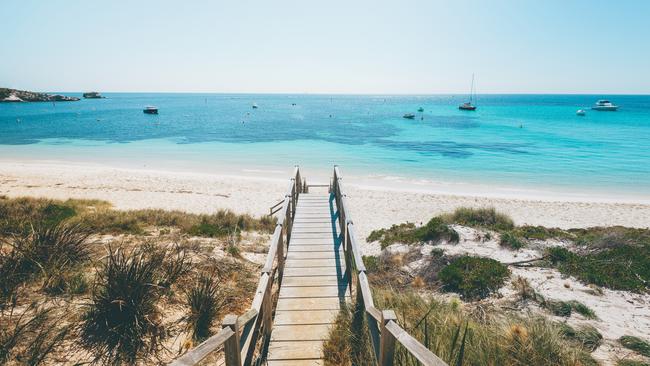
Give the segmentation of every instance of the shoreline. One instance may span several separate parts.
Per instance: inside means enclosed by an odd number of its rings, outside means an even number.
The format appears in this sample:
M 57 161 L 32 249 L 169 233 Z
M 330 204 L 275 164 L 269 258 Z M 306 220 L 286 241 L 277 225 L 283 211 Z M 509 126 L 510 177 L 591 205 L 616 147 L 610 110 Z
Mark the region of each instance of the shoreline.
M 269 208 L 283 198 L 291 171 L 290 166 L 285 172 L 249 170 L 244 174 L 226 170 L 218 174 L 114 167 L 95 163 L 80 164 L 76 163 L 20 161 L 0 159 L 0 195 L 11 197 L 30 196 L 64 200 L 70 198 L 107 200 L 117 209 L 123 210 L 151 208 L 183 211 L 193 213 L 211 213 L 219 209 L 229 209 L 238 213 L 246 213 L 258 216 L 268 214 Z M 357 229 L 357 237 L 365 254 L 373 255 L 379 251 L 378 243 L 366 243 L 365 238 L 373 230 L 405 222 L 424 223 L 434 216 L 452 211 L 458 207 L 492 207 L 512 217 L 517 225 L 538 225 L 565 229 L 599 226 L 622 226 L 644 228 L 650 227 L 650 204 L 644 203 L 525 199 L 521 197 L 488 197 L 476 195 L 457 195 L 417 192 L 407 188 L 369 186 L 351 176 L 346 176 L 342 166 L 352 213 Z M 314 178 L 310 171 L 303 171 L 309 183 L 327 183 L 321 177 Z
M 560 190 L 556 187 L 546 188 L 495 182 L 481 183 L 458 180 L 435 180 L 404 175 L 372 174 L 341 166 L 343 176 L 351 184 L 363 190 L 430 195 L 436 195 L 529 201 L 552 202 L 631 204 L 650 205 L 650 197 L 642 193 L 634 193 L 608 192 L 589 187 L 583 190 L 573 187 Z M 161 174 L 215 176 L 236 179 L 285 181 L 291 173 L 292 165 L 280 166 L 265 165 L 260 166 L 248 161 L 241 163 L 225 163 L 221 162 L 217 165 L 210 165 L 205 162 L 183 161 L 175 161 L 164 163 L 138 160 L 128 161 L 124 159 L 115 160 L 111 159 L 103 160 L 93 156 L 93 160 L 60 158 L 46 159 L 31 157 L 0 157 L 0 166 L 5 165 L 26 164 L 36 166 L 68 166 L 113 169 Z M 300 165 L 310 182 L 326 183 L 330 180 L 333 166 L 325 168 L 321 166 L 315 167 Z

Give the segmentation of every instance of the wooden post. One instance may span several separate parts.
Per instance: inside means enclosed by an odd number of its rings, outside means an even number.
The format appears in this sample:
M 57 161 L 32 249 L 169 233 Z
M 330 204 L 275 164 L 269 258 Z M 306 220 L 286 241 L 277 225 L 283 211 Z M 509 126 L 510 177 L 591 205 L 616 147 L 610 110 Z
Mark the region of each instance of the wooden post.
M 380 338 L 380 349 L 379 366 L 392 366 L 394 361 L 394 356 L 396 338 L 386 329 L 386 324 L 391 321 L 396 321 L 397 318 L 393 310 L 382 310 L 382 318 Z
M 268 272 L 269 278 L 263 299 L 262 306 L 262 318 L 264 330 L 264 334 L 267 340 L 270 338 L 272 330 L 272 296 L 273 278 L 271 277 L 273 274 Z
M 242 366 L 241 357 L 240 340 L 238 322 L 238 317 L 232 314 L 228 314 L 224 319 L 222 324 L 222 328 L 229 328 L 235 333 L 224 344 L 224 352 L 226 360 L 226 366 Z
M 285 254 L 284 242 L 282 232 L 282 226 L 280 225 L 281 226 L 281 230 L 278 241 L 277 258 L 278 256 L 278 276 L 279 286 L 281 286 L 281 283 L 283 274 L 285 258 L 284 252 Z

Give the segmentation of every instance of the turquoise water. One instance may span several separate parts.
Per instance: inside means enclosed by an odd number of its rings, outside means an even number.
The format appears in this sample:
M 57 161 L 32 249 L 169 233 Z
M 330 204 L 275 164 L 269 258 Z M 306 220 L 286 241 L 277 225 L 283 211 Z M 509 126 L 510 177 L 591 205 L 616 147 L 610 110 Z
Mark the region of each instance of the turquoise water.
M 409 180 L 478 184 L 558 191 L 607 193 L 650 197 L 650 96 L 532 95 L 478 95 L 478 111 L 472 112 L 458 111 L 457 106 L 465 97 L 450 95 L 422 96 L 261 95 L 111 93 L 106 98 L 63 103 L 40 103 L 0 104 L 0 157 L 71 161 L 127 162 L 135 166 L 162 166 L 211 171 L 216 167 L 246 166 L 251 169 L 285 169 L 295 164 L 315 170 L 329 171 L 332 164 L 338 164 L 357 175 L 405 178 Z M 585 117 L 575 116 L 576 109 L 589 107 L 600 98 L 608 98 L 622 107 L 615 113 L 588 111 Z M 146 105 L 157 105 L 160 115 L 144 115 L 141 110 Z M 414 121 L 401 118 L 408 111 L 416 114 Z M 420 107 L 425 108 L 423 114 L 415 111 Z M 250 108 L 255 102 L 259 109 Z

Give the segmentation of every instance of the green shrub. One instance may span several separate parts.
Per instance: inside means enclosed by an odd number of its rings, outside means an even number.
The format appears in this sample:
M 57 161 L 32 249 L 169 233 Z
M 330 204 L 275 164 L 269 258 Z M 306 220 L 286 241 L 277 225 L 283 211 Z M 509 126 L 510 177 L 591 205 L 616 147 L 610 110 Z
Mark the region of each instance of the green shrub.
M 159 349 L 160 341 L 164 336 L 163 328 L 159 322 L 160 316 L 156 303 L 162 294 L 157 284 L 161 281 L 160 270 L 162 263 L 162 257 L 138 249 L 126 254 L 122 249 L 115 250 L 109 249 L 109 254 L 106 262 L 98 275 L 91 301 L 83 316 L 80 338 L 81 345 L 95 355 L 95 360 L 107 364 L 132 364 L 146 355 L 155 354 Z
M 374 256 L 364 256 L 362 257 L 366 270 L 371 273 L 377 271 L 379 268 L 380 264 L 380 260 L 378 257 Z
M 640 292 L 650 289 L 650 246 L 621 245 L 606 249 L 599 249 L 595 251 L 579 255 L 561 247 L 548 248 L 546 253 L 552 264 L 558 268 L 562 273 L 575 276 L 583 282 L 613 289 Z
M 548 228 L 541 226 L 533 226 L 525 225 L 516 228 L 515 231 L 518 236 L 528 239 L 546 240 L 556 238 L 570 238 L 573 236 L 561 229 L 553 228 Z
M 511 273 L 506 266 L 495 260 L 488 258 L 464 256 L 455 259 L 447 266 L 439 272 L 438 277 L 443 283 L 445 290 L 458 293 L 464 298 L 471 300 L 484 298 L 497 291 L 504 283 Z
M 646 357 L 650 357 L 650 343 L 640 338 L 633 336 L 623 336 L 618 340 L 624 347 L 634 351 Z
M 518 238 L 512 231 L 507 231 L 502 233 L 500 239 L 500 243 L 499 241 L 500 246 L 515 250 L 522 249 L 525 245 L 525 243 Z
M 596 316 L 592 309 L 581 303 L 575 300 L 569 301 L 561 301 L 543 300 L 541 305 L 551 311 L 555 316 L 569 317 L 572 313 L 574 311 L 580 314 L 589 319 L 595 319 Z
M 619 366 L 650 366 L 650 364 L 649 364 L 645 362 L 634 360 L 622 359 L 624 360 L 619 360 L 616 365 Z
M 196 284 L 186 293 L 186 297 L 190 310 L 190 314 L 188 317 L 188 324 L 192 332 L 192 338 L 197 341 L 203 340 L 211 335 L 210 329 L 219 311 L 223 307 L 224 301 L 224 297 L 221 291 L 221 283 L 218 277 L 214 275 L 201 274 L 198 279 Z
M 497 231 L 513 230 L 514 224 L 512 219 L 506 215 L 498 212 L 493 207 L 489 208 L 475 208 L 461 207 L 453 211 L 455 212 L 448 217 L 451 222 L 466 226 L 486 228 Z
M 394 225 L 388 229 L 381 229 L 372 231 L 366 240 L 370 242 L 379 241 L 382 248 L 394 243 L 402 243 L 407 244 L 437 242 L 444 240 L 451 242 L 459 242 L 459 236 L 457 232 L 444 223 L 440 217 L 434 217 L 425 225 L 418 227 L 412 223 L 405 223 L 398 225 Z
M 579 344 L 584 348 L 590 352 L 592 352 L 599 347 L 602 342 L 603 337 L 601 333 L 597 329 L 592 326 L 588 325 L 583 325 L 576 329 L 572 327 L 565 323 L 560 324 L 562 334 L 569 339 Z

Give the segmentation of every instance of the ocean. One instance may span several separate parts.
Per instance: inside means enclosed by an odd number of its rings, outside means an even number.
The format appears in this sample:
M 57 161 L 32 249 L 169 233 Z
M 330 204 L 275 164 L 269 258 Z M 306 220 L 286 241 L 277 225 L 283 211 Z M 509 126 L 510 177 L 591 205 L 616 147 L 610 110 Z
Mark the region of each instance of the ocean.
M 461 95 L 284 95 L 133 93 L 105 93 L 106 99 L 84 99 L 78 102 L 0 103 L 0 160 L 25 160 L 102 163 L 111 165 L 238 174 L 249 172 L 287 173 L 295 163 L 326 176 L 334 164 L 339 164 L 346 173 L 370 182 L 389 182 L 425 187 L 429 184 L 463 190 L 479 187 L 485 192 L 550 192 L 572 195 L 650 199 L 650 96 L 609 95 L 477 95 L 477 111 L 461 111 L 456 107 L 467 98 Z M 621 107 L 618 112 L 599 112 L 588 109 L 599 99 L 609 99 Z M 144 105 L 156 105 L 160 111 L 157 116 L 142 113 Z M 406 113 L 416 113 L 415 120 L 401 118 Z M 582 108 L 587 110 L 586 116 L 577 116 L 575 111 Z

